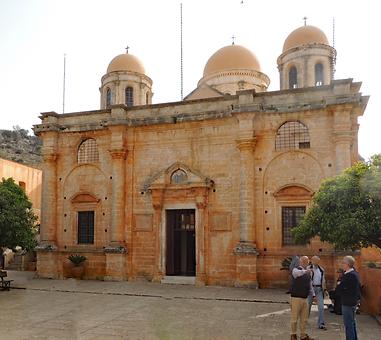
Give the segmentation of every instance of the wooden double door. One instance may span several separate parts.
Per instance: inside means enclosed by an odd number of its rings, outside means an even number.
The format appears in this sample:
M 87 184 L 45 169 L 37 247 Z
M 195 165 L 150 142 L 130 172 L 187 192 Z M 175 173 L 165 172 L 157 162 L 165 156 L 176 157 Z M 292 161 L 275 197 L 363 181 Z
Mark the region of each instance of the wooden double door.
M 195 209 L 180 209 L 178 210 L 166 210 L 166 275 L 185 276 L 195 276 L 196 268 L 195 219 Z

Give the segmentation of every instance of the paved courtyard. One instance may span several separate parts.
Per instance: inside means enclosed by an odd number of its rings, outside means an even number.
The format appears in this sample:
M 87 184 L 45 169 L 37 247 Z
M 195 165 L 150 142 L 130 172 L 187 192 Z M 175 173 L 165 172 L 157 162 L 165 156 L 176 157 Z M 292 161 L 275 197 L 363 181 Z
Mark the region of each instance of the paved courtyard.
M 33 279 L 28 273 L 9 272 L 9 276 L 14 278 L 16 288 L 8 292 L 0 291 L 0 339 L 150 339 L 219 339 L 289 339 L 289 314 L 288 296 L 283 291 L 273 290 L 257 290 L 215 287 L 199 287 L 157 284 L 141 282 L 113 282 Z M 315 328 L 317 312 L 313 312 L 309 324 L 309 332 L 317 339 L 344 339 L 341 317 L 325 312 L 329 331 L 320 331 Z M 364 315 L 359 315 L 359 339 L 381 339 L 381 328 L 374 318 Z

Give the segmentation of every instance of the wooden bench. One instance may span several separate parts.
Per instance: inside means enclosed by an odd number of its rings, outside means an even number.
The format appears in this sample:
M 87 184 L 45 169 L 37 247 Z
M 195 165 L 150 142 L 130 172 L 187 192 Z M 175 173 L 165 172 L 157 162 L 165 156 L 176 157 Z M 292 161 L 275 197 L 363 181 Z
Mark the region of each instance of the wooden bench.
M 0 272 L 1 286 L 2 290 L 10 290 L 11 282 L 14 280 L 7 279 L 7 272 L 5 271 L 0 270 Z

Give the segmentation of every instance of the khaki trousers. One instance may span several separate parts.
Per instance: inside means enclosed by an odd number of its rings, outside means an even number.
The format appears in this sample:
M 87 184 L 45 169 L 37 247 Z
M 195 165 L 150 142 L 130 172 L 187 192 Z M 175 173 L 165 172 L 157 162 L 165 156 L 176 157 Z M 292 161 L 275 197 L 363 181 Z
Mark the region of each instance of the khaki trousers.
M 303 336 L 307 333 L 305 331 L 306 327 L 306 324 L 308 316 L 308 309 L 307 298 L 305 298 L 291 297 L 291 334 L 297 334 L 297 324 L 299 319 L 300 335 Z

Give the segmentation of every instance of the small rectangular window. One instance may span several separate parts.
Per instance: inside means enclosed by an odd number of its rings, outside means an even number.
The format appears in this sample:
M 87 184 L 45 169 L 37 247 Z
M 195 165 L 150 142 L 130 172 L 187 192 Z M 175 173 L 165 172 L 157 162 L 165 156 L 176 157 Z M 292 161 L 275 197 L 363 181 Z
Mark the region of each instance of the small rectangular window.
M 310 142 L 299 142 L 299 149 L 309 149 L 310 147 Z
M 94 211 L 80 211 L 82 212 L 78 212 L 78 244 L 93 244 L 94 242 Z
M 302 219 L 306 211 L 306 207 L 304 206 L 299 206 L 295 207 L 282 207 L 282 231 L 283 245 L 293 245 L 295 244 L 292 236 L 291 231 L 293 228 L 297 226 Z

